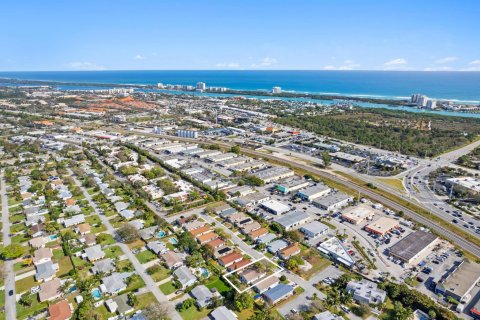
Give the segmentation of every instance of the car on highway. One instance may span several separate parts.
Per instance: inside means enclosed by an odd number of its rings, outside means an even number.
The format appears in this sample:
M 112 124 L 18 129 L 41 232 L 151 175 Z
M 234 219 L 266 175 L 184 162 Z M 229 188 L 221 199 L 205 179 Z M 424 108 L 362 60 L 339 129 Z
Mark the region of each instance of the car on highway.
M 457 219 L 453 219 L 452 222 L 454 223 L 458 223 L 458 220 Z

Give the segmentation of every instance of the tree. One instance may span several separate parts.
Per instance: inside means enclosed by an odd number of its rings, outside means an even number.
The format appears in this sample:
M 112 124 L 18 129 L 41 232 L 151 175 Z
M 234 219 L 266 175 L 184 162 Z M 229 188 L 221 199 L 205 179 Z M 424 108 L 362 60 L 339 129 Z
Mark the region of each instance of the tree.
M 130 243 L 134 241 L 139 238 L 139 236 L 137 230 L 131 225 L 127 223 L 124 223 L 117 231 L 117 233 L 125 242 Z
M 168 320 L 169 318 L 169 312 L 168 307 L 166 304 L 154 303 L 144 309 L 142 313 L 145 317 L 146 319 L 151 320 Z
M 26 252 L 26 248 L 23 246 L 19 244 L 10 244 L 3 249 L 2 256 L 3 258 L 8 260 L 13 259 L 15 259 L 22 256 Z
M 242 292 L 244 293 L 237 294 L 235 297 L 234 303 L 235 307 L 238 311 L 241 311 L 246 309 L 250 309 L 253 307 L 254 303 L 253 297 L 247 292 Z
M 325 167 L 328 167 L 331 163 L 331 158 L 332 158 L 330 154 L 329 153 L 325 151 L 326 152 L 322 152 L 321 156 Z
M 32 305 L 33 301 L 33 300 L 30 294 L 28 293 L 24 293 L 21 297 L 19 301 L 19 303 L 23 305 L 24 306 L 28 307 Z
M 241 149 L 240 146 L 236 145 L 234 146 L 232 146 L 230 150 L 230 152 L 237 154 L 240 154 L 241 153 Z
M 178 309 L 179 311 L 183 311 L 188 309 L 195 305 L 195 299 L 191 298 L 189 298 L 185 300 L 180 304 L 178 305 Z
M 138 302 L 138 299 L 136 295 L 132 292 L 130 292 L 130 294 L 129 292 L 127 296 L 128 298 L 128 304 L 133 307 L 135 307 Z
M 394 302 L 394 307 L 392 311 L 393 319 L 400 320 L 408 320 L 413 319 L 413 311 L 409 307 L 405 308 L 399 301 Z

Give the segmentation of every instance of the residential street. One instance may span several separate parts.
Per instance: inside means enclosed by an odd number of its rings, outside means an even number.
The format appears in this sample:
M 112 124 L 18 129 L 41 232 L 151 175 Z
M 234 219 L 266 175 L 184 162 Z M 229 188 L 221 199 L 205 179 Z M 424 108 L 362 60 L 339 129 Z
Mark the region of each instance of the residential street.
M 8 260 L 4 262 L 5 298 L 5 315 L 7 320 L 16 320 L 16 305 L 15 282 L 14 264 L 14 260 Z M 8 206 L 8 199 L 5 180 L 4 177 L 4 171 L 2 170 L 0 174 L 2 213 L 3 235 L 3 243 L 4 247 L 11 244 L 10 231 L 9 211 Z M 9 294 L 11 291 L 13 294 Z
M 125 256 L 131 261 L 137 273 L 141 276 L 145 283 L 149 291 L 153 293 L 156 298 L 158 302 L 169 307 L 170 315 L 171 320 L 181 320 L 182 318 L 176 310 L 173 302 L 169 301 L 167 297 L 162 293 L 156 284 L 150 276 L 146 272 L 145 268 L 131 252 L 127 245 L 118 241 L 117 244 L 123 251 Z M 104 225 L 105 225 L 109 234 L 114 235 L 116 232 L 106 216 L 99 214 L 98 208 L 96 204 L 93 200 L 91 196 L 83 186 L 77 179 L 73 174 L 73 173 L 70 169 L 69 171 L 72 177 L 75 182 L 81 189 L 85 197 L 88 201 L 91 206 L 92 206 Z

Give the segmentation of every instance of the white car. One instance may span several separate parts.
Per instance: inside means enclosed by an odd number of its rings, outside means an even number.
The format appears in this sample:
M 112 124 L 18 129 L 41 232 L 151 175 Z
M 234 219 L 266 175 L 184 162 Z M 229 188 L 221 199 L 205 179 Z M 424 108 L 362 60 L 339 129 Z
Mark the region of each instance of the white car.
M 38 293 L 40 290 L 40 286 L 37 286 L 33 287 L 30 289 L 32 295 L 33 294 Z

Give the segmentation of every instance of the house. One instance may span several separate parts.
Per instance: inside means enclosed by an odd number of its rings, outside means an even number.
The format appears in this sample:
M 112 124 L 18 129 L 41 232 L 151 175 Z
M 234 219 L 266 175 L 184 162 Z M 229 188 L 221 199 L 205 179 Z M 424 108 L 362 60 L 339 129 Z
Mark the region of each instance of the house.
M 55 275 L 59 268 L 59 264 L 55 264 L 51 261 L 47 261 L 47 262 L 40 264 L 39 263 L 36 267 L 36 272 L 35 277 L 36 281 L 40 282 L 44 282 L 52 279 Z
M 260 229 L 262 226 L 257 222 L 255 221 L 253 222 L 243 226 L 241 229 L 242 233 L 244 234 L 248 234 L 252 232 L 253 231 Z
M 264 280 L 259 282 L 254 286 L 254 290 L 258 293 L 262 293 L 274 287 L 280 283 L 280 281 L 278 277 L 274 276 L 270 276 Z
M 195 237 L 203 235 L 207 233 L 212 232 L 211 228 L 208 226 L 204 226 L 197 228 L 190 231 L 189 231 L 192 236 Z
M 288 246 L 289 244 L 287 241 L 279 239 L 272 242 L 267 246 L 267 249 L 270 253 L 275 254 L 280 250 Z
M 147 248 L 153 252 L 157 255 L 162 254 L 168 251 L 169 250 L 164 243 L 158 240 L 155 240 L 148 243 L 147 244 Z
M 280 283 L 274 287 L 264 292 L 263 295 L 266 301 L 273 305 L 287 298 L 292 295 L 293 295 L 294 291 L 292 286 L 286 284 Z
M 30 226 L 40 223 L 45 223 L 46 219 L 46 217 L 42 215 L 37 215 L 39 216 L 27 216 L 25 222 L 25 224 L 27 227 Z
M 313 239 L 325 234 L 329 233 L 329 227 L 322 223 L 318 221 L 313 221 L 303 226 L 299 229 L 305 236 L 311 239 Z
M 264 236 L 268 234 L 268 229 L 262 227 L 262 228 L 252 231 L 248 234 L 251 240 L 255 241 Z
M 123 202 L 116 202 L 114 205 L 114 206 L 116 210 L 116 211 L 120 213 L 121 211 L 126 209 L 128 208 L 130 204 Z
M 61 289 L 60 291 L 61 285 L 62 287 L 61 281 L 58 277 L 40 284 L 39 297 L 39 301 L 41 302 L 54 300 L 61 296 L 62 294 Z
M 196 237 L 197 242 L 202 245 L 206 243 L 216 239 L 220 237 L 216 234 L 217 233 L 211 232 Z
M 155 234 L 157 230 L 157 226 L 150 226 L 152 227 L 145 228 L 138 231 L 138 234 L 142 240 L 146 241 L 154 237 Z
M 107 258 L 107 259 L 96 261 L 93 265 L 91 269 L 92 273 L 96 274 L 103 273 L 107 274 L 113 271 L 115 271 L 116 267 L 115 266 L 114 260 L 110 258 Z
M 75 232 L 81 235 L 85 235 L 91 232 L 91 228 L 89 224 L 87 223 L 81 223 L 74 228 Z
M 191 296 L 196 300 L 196 305 L 200 308 L 206 307 L 210 304 L 212 299 L 215 295 L 204 285 L 198 285 L 190 291 Z
M 243 270 L 239 273 L 240 279 L 243 282 L 247 284 L 251 284 L 256 281 L 262 278 L 267 274 L 264 272 L 259 271 L 254 268 L 249 268 L 244 270 Z
M 327 311 L 322 312 L 317 314 L 313 316 L 312 320 L 343 320 L 344 318 L 336 315 L 327 310 Z
M 206 245 L 213 249 L 217 249 L 223 247 L 225 245 L 225 241 L 223 239 L 217 238 L 217 239 L 207 242 Z
M 30 228 L 30 233 L 32 238 L 40 237 L 41 236 L 45 235 L 45 225 L 42 223 L 38 223 L 34 225 Z
M 79 205 L 71 205 L 73 206 L 69 206 L 64 209 L 64 212 L 71 214 L 77 214 L 81 213 L 81 209 Z
M 96 244 L 96 235 L 92 234 L 87 234 L 82 238 L 80 239 L 80 243 L 81 242 L 87 245 L 87 246 L 91 246 Z
M 109 299 L 104 302 L 104 303 L 106 307 L 109 312 L 114 313 L 117 311 L 118 307 L 117 303 L 112 299 Z
M 85 222 L 86 221 L 85 218 L 84 214 L 79 214 L 63 220 L 63 224 L 65 228 L 71 227 Z
M 294 243 L 278 251 L 278 255 L 281 259 L 286 260 L 300 253 L 300 251 L 301 251 L 299 246 L 298 243 Z
M 108 294 L 114 294 L 126 289 L 127 287 L 126 283 L 126 279 L 132 275 L 132 273 L 126 272 L 122 273 L 114 272 L 114 273 L 106 277 L 102 278 L 102 284 L 100 285 L 100 289 L 103 293 Z
M 251 260 L 244 258 L 243 259 L 230 265 L 227 269 L 229 272 L 240 269 L 250 264 L 251 262 Z
M 125 209 L 123 211 L 122 209 L 119 213 L 124 219 L 129 220 L 135 217 L 135 214 L 133 210 Z
M 49 306 L 48 311 L 49 309 L 49 320 L 67 320 L 71 318 L 73 314 L 72 312 L 72 308 L 67 299 L 58 302 Z
M 194 220 L 189 222 L 188 222 L 183 225 L 183 229 L 187 231 L 191 232 L 191 231 L 204 226 L 206 224 L 203 222 L 198 220 Z
M 349 294 L 352 294 L 354 300 L 361 304 L 380 304 L 384 302 L 386 297 L 386 292 L 383 290 L 377 288 L 377 284 L 368 280 L 364 279 L 360 281 L 355 281 L 353 280 L 347 283 L 346 289 Z
M 224 306 L 220 306 L 211 312 L 210 315 L 209 315 L 212 320 L 237 320 L 237 315 L 233 312 Z
M 194 284 L 197 280 L 197 279 L 193 274 L 188 267 L 184 266 L 182 266 L 178 268 L 173 272 L 174 277 L 181 283 L 183 288 L 185 288 Z
M 237 252 L 233 252 L 231 253 L 226 255 L 222 257 L 218 260 L 219 264 L 223 266 L 224 267 L 228 267 L 234 263 L 237 262 L 241 261 L 243 259 L 243 255 Z
M 32 261 L 35 266 L 50 261 L 53 256 L 52 249 L 50 248 L 40 248 L 36 250 L 35 250 Z
M 133 220 L 127 223 L 131 226 L 134 227 L 137 231 L 143 229 L 144 225 L 145 222 L 143 220 L 139 219 L 134 219 L 136 220 Z
M 277 236 L 276 235 L 272 233 L 268 233 L 260 237 L 255 241 L 260 244 L 262 243 L 267 244 L 271 242 L 276 239 Z
M 215 249 L 214 256 L 217 259 L 233 252 L 233 250 L 232 248 L 227 246 L 225 246 Z
M 124 315 L 124 316 L 133 312 L 134 312 L 134 307 L 131 306 L 128 302 L 128 295 L 126 294 L 124 294 L 113 298 L 113 300 L 117 306 L 116 312 L 120 315 Z
M 100 244 L 90 247 L 88 247 L 84 250 L 84 254 L 87 259 L 91 262 L 99 260 L 104 258 L 105 257 L 105 253 L 102 249 Z
M 172 251 L 168 251 L 162 254 L 161 253 L 161 257 L 165 262 L 165 263 L 168 267 L 168 268 L 172 270 L 177 268 L 183 265 L 183 262 L 181 258 L 176 252 Z
M 48 237 L 36 237 L 38 238 L 34 238 L 30 240 L 29 241 L 29 245 L 34 248 L 38 248 L 45 247 L 45 245 L 48 241 L 47 242 Z

